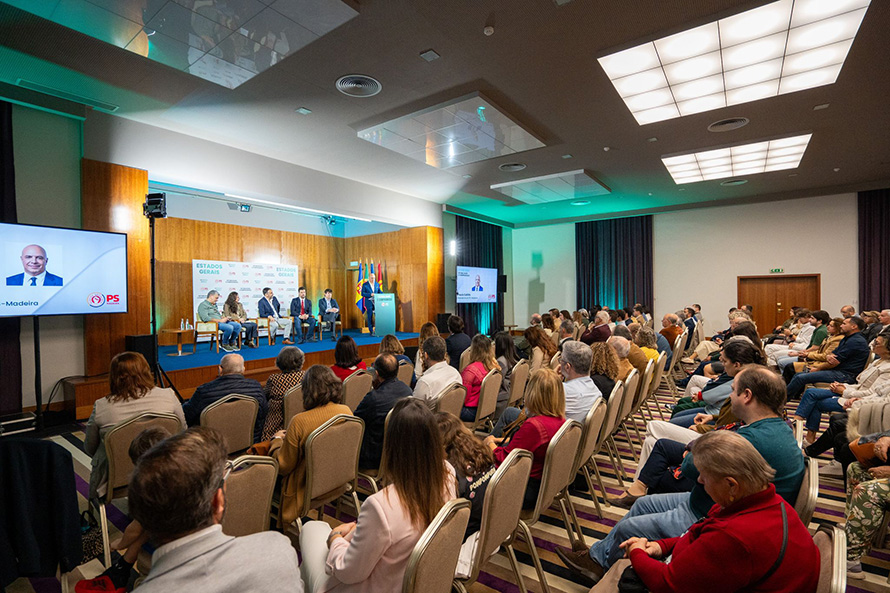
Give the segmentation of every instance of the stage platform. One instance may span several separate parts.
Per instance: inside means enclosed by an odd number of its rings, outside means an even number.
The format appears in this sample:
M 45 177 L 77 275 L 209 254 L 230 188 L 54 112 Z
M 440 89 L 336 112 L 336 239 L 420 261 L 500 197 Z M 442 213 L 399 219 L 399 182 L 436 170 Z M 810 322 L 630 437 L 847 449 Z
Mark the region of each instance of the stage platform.
M 159 348 L 159 363 L 183 398 L 188 399 L 197 387 L 217 376 L 219 360 L 227 353 L 221 350 L 218 355 L 214 349 L 210 349 L 208 342 L 199 342 L 196 354 L 184 356 L 167 356 L 177 351 L 176 346 L 163 346 Z M 89 418 L 94 401 L 108 395 L 108 378 L 106 374 L 94 377 L 71 379 L 63 381 L 64 398 L 73 403 L 77 420 Z M 284 345 L 280 336 L 275 346 L 269 346 L 266 338 L 260 338 L 260 345 L 257 349 L 244 347 L 237 353 L 245 358 L 245 376 L 264 383 L 267 377 L 277 371 L 274 360 Z M 316 364 L 334 365 L 334 349 L 336 342 L 327 338 L 323 341 L 294 344 L 305 353 L 304 369 Z M 357 343 L 359 355 L 366 360 L 376 357 L 382 337 L 372 337 L 357 330 L 345 330 L 345 335 L 351 336 Z M 397 332 L 397 336 L 404 347 L 416 346 L 420 334 Z M 183 345 L 183 352 L 192 352 L 193 345 Z

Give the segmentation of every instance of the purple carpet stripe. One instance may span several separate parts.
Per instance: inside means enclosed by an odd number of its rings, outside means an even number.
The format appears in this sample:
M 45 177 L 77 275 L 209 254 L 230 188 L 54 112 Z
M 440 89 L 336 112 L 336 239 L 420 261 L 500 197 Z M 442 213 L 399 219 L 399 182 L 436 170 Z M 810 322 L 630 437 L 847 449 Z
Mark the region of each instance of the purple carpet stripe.
M 131 520 L 113 504 L 106 505 L 106 514 L 109 522 L 115 526 L 119 531 L 123 532 Z M 87 499 L 89 498 L 89 483 L 75 473 L 75 478 L 78 492 Z
M 518 593 L 520 590 L 518 585 L 499 578 L 487 572 L 480 571 L 477 582 L 487 587 L 503 593 Z
M 56 578 L 43 577 L 45 578 L 31 578 L 29 581 L 35 593 L 61 593 L 61 584 Z

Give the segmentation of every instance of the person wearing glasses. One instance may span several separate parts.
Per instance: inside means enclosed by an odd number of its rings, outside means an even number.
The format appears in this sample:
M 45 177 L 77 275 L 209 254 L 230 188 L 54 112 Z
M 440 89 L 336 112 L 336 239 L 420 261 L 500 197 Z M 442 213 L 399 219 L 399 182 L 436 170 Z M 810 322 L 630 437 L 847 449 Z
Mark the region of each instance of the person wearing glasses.
M 583 424 L 587 414 L 602 394 L 590 376 L 590 370 L 592 359 L 592 352 L 590 347 L 580 341 L 568 341 L 563 346 L 559 359 L 560 363 L 559 371 L 564 379 L 565 405 L 566 419 L 575 420 Z

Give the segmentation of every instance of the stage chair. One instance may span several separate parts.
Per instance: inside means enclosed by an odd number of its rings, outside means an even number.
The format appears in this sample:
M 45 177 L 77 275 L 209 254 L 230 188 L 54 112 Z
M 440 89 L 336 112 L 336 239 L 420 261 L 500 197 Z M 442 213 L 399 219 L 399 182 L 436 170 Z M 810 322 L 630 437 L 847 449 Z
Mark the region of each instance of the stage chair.
M 447 593 L 451 588 L 470 514 L 470 502 L 465 499 L 454 499 L 445 504 L 415 545 L 409 558 L 402 585 L 402 593 Z
M 259 407 L 257 400 L 251 397 L 240 394 L 230 394 L 211 404 L 201 412 L 199 425 L 217 429 L 223 434 L 226 440 L 227 451 L 230 455 L 236 452 L 245 450 L 254 443 L 254 428 Z
M 247 321 L 252 321 L 257 323 L 257 338 L 259 342 L 260 334 L 261 330 L 265 329 L 266 331 L 268 341 L 268 345 L 272 346 L 272 335 L 269 329 L 269 322 L 268 318 L 264 317 L 260 318 L 251 318 Z
M 444 389 L 436 399 L 434 405 L 434 412 L 447 412 L 452 414 L 459 418 L 466 397 L 467 389 L 463 384 L 454 382 Z
M 371 391 L 373 382 L 373 376 L 366 370 L 360 369 L 348 377 L 343 383 L 343 399 L 342 403 L 347 406 L 354 412 L 365 396 Z
M 357 484 L 359 455 L 364 429 L 364 423 L 361 419 L 351 415 L 342 414 L 333 417 L 309 435 L 304 446 L 306 463 L 306 487 L 303 504 L 298 516 L 306 517 L 313 508 L 317 510 L 319 520 L 323 520 L 325 504 L 338 500 L 343 496 L 351 497 L 357 517 L 360 511 L 360 503 L 356 492 Z M 291 525 L 300 533 L 303 523 L 298 519 Z M 339 515 L 339 501 L 337 512 Z
M 215 341 L 216 347 L 216 353 L 218 354 L 220 349 L 219 347 L 220 339 L 223 333 L 219 328 L 217 323 L 213 322 L 202 322 L 198 321 L 195 324 L 196 342 L 203 336 L 208 335 L 211 337 L 209 347 L 212 351 Z
M 108 477 L 106 494 L 103 499 L 90 501 L 99 511 L 104 553 L 104 563 L 106 567 L 111 567 L 111 554 L 106 506 L 116 499 L 127 497 L 129 479 L 134 467 L 128 452 L 131 442 L 144 430 L 151 427 L 165 428 L 172 434 L 176 434 L 185 429 L 177 415 L 167 412 L 152 412 L 139 414 L 114 426 L 105 436 L 105 446 L 108 464 Z
M 338 312 L 337 317 L 333 323 L 331 328 L 332 334 L 332 339 L 337 339 L 337 329 L 339 326 L 339 337 L 342 337 L 343 333 L 342 323 L 340 314 Z M 332 323 L 324 321 L 321 321 L 319 315 L 319 321 L 317 325 L 319 329 L 320 341 L 323 337 L 324 329 L 328 327 Z
M 275 458 L 266 456 L 245 455 L 237 458 L 231 463 L 231 470 L 226 482 L 226 512 L 222 521 L 223 532 L 227 535 L 238 537 L 268 531 L 270 524 L 270 513 L 274 488 L 278 475 L 278 463 Z

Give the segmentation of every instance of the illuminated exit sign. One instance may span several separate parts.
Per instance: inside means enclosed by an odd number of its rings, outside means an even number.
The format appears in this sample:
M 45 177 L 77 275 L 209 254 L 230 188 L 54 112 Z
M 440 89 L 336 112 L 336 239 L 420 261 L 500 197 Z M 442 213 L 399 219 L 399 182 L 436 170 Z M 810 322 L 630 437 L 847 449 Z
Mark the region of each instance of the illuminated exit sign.
M 783 273 L 785 269 L 781 268 L 772 268 L 774 269 L 770 269 L 770 273 Z

